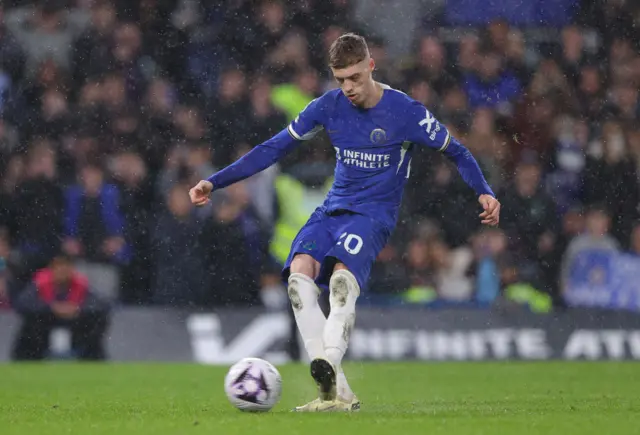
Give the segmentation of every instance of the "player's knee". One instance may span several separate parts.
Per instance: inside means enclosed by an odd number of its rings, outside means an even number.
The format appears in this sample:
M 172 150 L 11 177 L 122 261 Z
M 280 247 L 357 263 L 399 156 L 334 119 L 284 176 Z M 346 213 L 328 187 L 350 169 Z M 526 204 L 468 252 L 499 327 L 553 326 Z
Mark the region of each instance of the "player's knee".
M 297 311 L 302 310 L 304 306 L 309 306 L 317 302 L 319 291 L 314 281 L 306 275 L 299 273 L 293 273 L 289 275 L 288 284 L 288 295 L 292 305 L 293 309 Z
M 293 259 L 290 266 L 290 270 L 291 274 L 299 273 L 305 275 L 311 279 L 315 279 L 318 275 L 320 271 L 320 265 L 314 258 L 307 254 L 297 254 Z
M 360 288 L 356 278 L 347 268 L 336 268 L 330 279 L 330 302 L 332 307 L 343 307 L 350 303 L 354 304 L 360 293 Z

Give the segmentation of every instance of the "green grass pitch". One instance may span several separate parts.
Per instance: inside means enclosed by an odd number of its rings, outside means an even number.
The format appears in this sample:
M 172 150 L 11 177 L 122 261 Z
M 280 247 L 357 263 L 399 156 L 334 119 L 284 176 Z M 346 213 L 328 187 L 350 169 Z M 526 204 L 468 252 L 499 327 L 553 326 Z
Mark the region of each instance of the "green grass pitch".
M 148 364 L 90 364 L 60 363 L 0 365 L 0 435 L 23 434 L 207 434 L 214 435 L 257 434 L 274 435 L 297 434 L 305 435 L 442 434 L 568 434 L 640 434 L 640 365 L 636 363 L 509 363 L 349 363 L 345 370 L 362 402 L 362 410 L 356 414 L 294 414 L 289 409 L 313 398 L 315 388 L 304 365 L 279 366 L 283 377 L 283 398 L 271 412 L 264 414 L 248 414 L 235 410 L 227 401 L 222 388 L 226 368 L 194 365 Z

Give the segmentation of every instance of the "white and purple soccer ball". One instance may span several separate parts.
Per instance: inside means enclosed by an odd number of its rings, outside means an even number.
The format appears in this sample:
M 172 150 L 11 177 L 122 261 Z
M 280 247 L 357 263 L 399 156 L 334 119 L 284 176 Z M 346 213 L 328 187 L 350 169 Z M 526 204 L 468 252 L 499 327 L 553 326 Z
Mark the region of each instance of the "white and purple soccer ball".
M 281 397 L 282 379 L 280 374 L 276 368 L 270 363 L 260 358 L 244 358 L 233 365 L 229 370 L 225 379 L 225 391 L 228 398 L 232 405 L 243 411 L 264 412 L 268 411 L 275 406 Z

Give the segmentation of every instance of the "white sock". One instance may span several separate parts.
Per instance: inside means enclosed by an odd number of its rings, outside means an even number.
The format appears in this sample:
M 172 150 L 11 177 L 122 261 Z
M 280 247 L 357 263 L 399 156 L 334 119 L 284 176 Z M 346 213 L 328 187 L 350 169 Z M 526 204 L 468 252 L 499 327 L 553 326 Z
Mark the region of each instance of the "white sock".
M 318 298 L 319 290 L 313 280 L 309 277 L 300 273 L 294 273 L 290 275 L 288 282 L 288 294 L 291 301 L 297 326 L 304 343 L 304 345 L 311 360 L 318 358 L 326 358 L 323 340 L 323 332 L 325 328 L 326 319 L 318 303 Z
M 330 282 L 330 302 L 331 310 L 324 331 L 324 339 L 325 351 L 328 359 L 337 369 L 339 374 L 338 379 L 343 378 L 343 381 L 338 380 L 338 390 L 342 386 L 347 392 L 352 394 L 341 367 L 342 360 L 346 352 L 352 328 L 355 322 L 355 306 L 360 290 L 356 280 L 352 273 L 346 270 L 338 270 L 332 276 Z

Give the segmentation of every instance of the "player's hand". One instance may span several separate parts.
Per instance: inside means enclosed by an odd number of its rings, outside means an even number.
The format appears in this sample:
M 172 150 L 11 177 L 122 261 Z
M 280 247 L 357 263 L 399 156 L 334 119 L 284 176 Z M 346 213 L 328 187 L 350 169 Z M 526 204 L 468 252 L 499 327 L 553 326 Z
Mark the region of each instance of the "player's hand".
M 495 226 L 499 224 L 500 203 L 497 199 L 492 196 L 487 194 L 482 194 L 478 199 L 484 210 L 479 216 L 482 220 L 482 224 L 490 225 L 491 226 Z
M 213 184 L 206 180 L 202 180 L 197 183 L 197 185 L 190 189 L 189 193 L 191 201 L 194 205 L 199 206 L 205 205 L 210 201 L 209 196 L 213 189 Z

